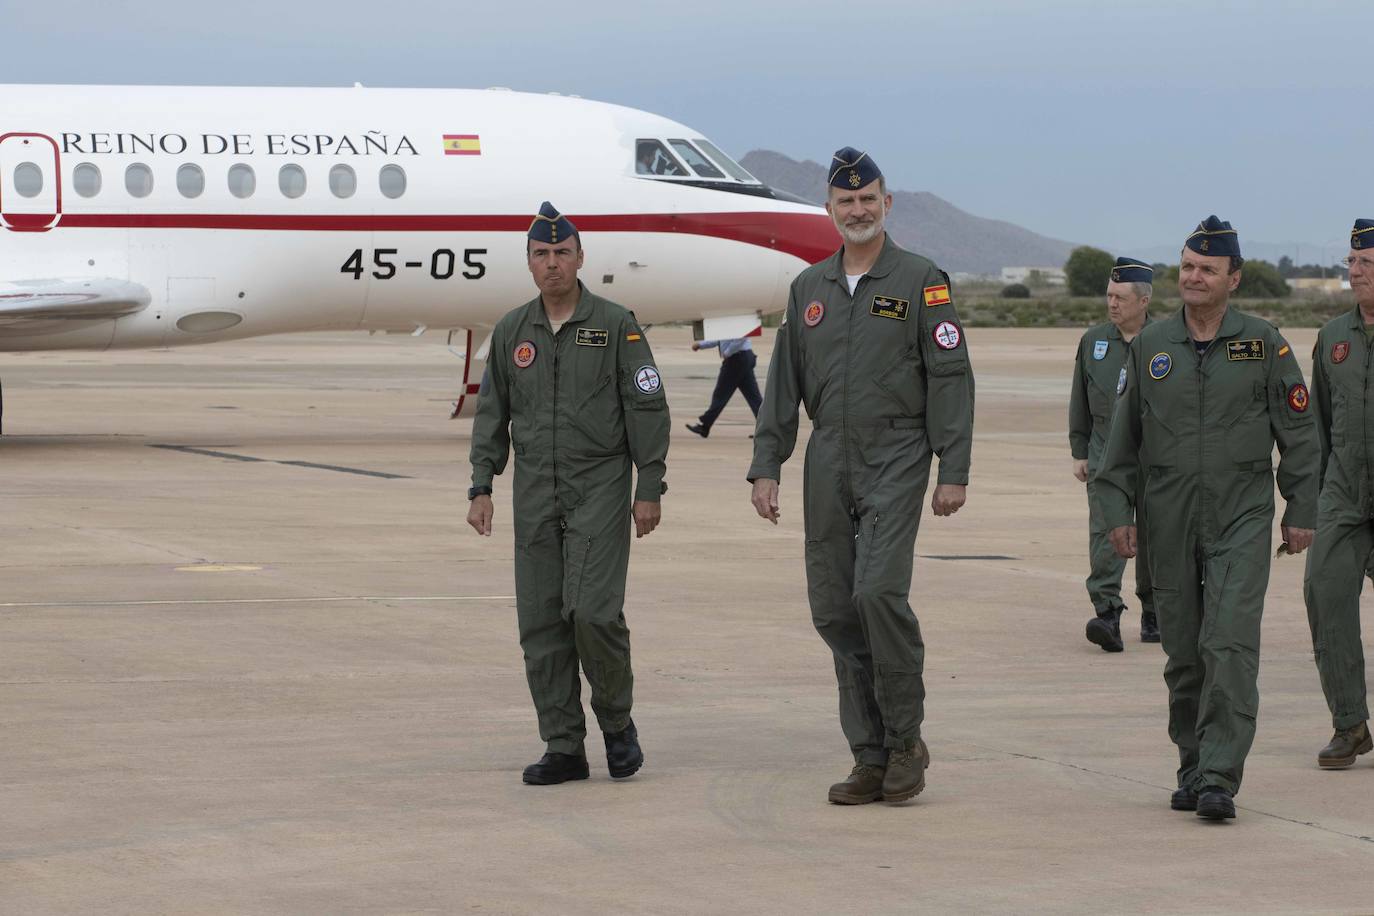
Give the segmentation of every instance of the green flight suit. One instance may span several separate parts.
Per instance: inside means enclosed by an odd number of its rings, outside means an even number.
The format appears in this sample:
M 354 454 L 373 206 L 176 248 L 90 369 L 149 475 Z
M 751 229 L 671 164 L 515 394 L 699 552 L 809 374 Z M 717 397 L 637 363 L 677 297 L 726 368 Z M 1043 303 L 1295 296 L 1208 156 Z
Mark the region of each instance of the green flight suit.
M 650 348 L 632 313 L 581 288 L 581 297 L 572 317 L 554 335 L 539 297 L 505 315 L 494 330 L 472 435 L 471 457 L 473 486 L 488 486 L 505 468 L 511 447 L 516 454 L 513 499 L 517 617 L 528 682 L 538 717 L 540 734 L 549 752 L 582 755 L 586 727 L 580 698 L 579 661 L 591 687 L 593 709 L 603 732 L 623 731 L 630 719 L 633 681 L 628 630 L 623 612 L 631 527 L 631 464 L 639 471 L 634 500 L 658 502 L 662 493 L 670 423 L 664 391 Z
M 779 479 L 781 466 L 794 451 L 801 401 L 814 426 L 803 469 L 806 572 L 813 623 L 835 657 L 841 725 L 857 762 L 885 766 L 889 749 L 911 748 L 920 735 L 924 700 L 923 670 L 924 648 L 918 621 L 909 604 L 915 541 L 933 453 L 940 456 L 939 483 L 968 484 L 975 388 L 963 330 L 951 300 L 947 278 L 929 260 L 899 248 L 888 238 L 877 261 L 850 295 L 842 264 L 843 250 L 802 272 L 792 284 L 786 313 L 775 342 L 748 480 Z
M 1274 505 L 1272 455 L 1276 441 L 1280 451 L 1276 480 L 1287 505 L 1282 524 L 1305 529 L 1315 526 L 1319 446 L 1301 370 L 1291 350 L 1273 324 L 1229 308 L 1215 340 L 1199 355 L 1185 323 L 1183 310 L 1144 329 L 1130 345 L 1125 390 L 1117 404 L 1098 481 L 1108 529 L 1132 524 L 1132 506 L 1141 474 L 1155 603 L 1167 662 L 1164 675 L 1169 691 L 1169 734 L 1179 750 L 1178 784 L 1200 790 L 1211 785 L 1236 793 L 1254 736 L 1262 608 L 1268 581 Z
M 1100 466 L 1127 351 L 1127 344 L 1118 328 L 1109 321 L 1088 329 L 1082 337 L 1077 351 L 1070 405 L 1069 439 L 1073 459 L 1088 461 L 1087 493 L 1089 508 L 1090 573 L 1085 583 L 1095 611 L 1100 618 L 1122 609 L 1121 588 L 1125 562 L 1111 546 L 1103 516 L 1095 477 Z M 1138 540 L 1138 552 L 1135 562 L 1136 593 L 1143 611 L 1150 612 L 1154 610 L 1148 563 L 1147 539 L 1142 534 Z M 1137 514 L 1142 509 L 1137 498 Z
M 1358 307 L 1330 321 L 1319 333 L 1313 356 L 1312 402 L 1321 451 L 1322 478 L 1316 537 L 1307 560 L 1304 592 L 1319 678 L 1337 730 L 1351 727 L 1369 719 L 1358 601 L 1374 544 L 1374 350 Z

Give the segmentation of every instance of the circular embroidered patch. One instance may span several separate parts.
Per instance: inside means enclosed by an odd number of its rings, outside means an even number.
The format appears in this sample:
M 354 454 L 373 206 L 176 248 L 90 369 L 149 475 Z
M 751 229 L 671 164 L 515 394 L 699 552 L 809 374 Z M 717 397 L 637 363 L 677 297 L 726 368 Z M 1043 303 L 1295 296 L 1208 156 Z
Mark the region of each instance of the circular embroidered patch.
M 513 352 L 513 360 L 515 365 L 520 369 L 526 368 L 532 364 L 535 360 L 537 352 L 535 345 L 530 341 L 527 340 L 517 344 Z
M 1309 404 L 1309 393 L 1307 387 L 1301 383 L 1297 383 L 1288 388 L 1287 398 L 1289 406 L 1294 412 L 1301 413 L 1305 412 Z
M 1151 360 L 1149 367 L 1149 372 L 1151 377 L 1156 380 L 1160 380 L 1167 376 L 1171 368 L 1172 363 L 1170 354 L 1162 352 L 1155 355 Z
M 951 321 L 942 321 L 933 329 L 932 336 L 937 346 L 944 350 L 954 350 L 959 346 L 962 336 L 959 327 Z
M 1334 364 L 1340 364 L 1349 356 L 1350 345 L 1348 341 L 1343 341 L 1334 344 L 1331 351 L 1331 359 Z
M 824 305 L 819 301 L 812 301 L 806 308 L 803 315 L 804 323 L 809 327 L 816 327 L 822 320 L 825 313 Z
M 661 386 L 661 381 L 658 371 L 652 366 L 647 365 L 640 368 L 635 375 L 636 386 L 644 393 L 649 394 L 657 392 Z

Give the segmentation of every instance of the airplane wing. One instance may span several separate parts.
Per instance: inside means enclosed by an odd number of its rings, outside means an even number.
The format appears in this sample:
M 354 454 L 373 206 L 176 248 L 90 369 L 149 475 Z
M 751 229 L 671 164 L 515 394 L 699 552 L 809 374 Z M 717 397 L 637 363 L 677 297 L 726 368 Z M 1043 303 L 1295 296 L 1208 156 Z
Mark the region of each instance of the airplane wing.
M 16 325 L 31 321 L 76 320 L 94 320 L 114 318 L 143 310 L 152 299 L 146 287 L 128 281 L 109 278 L 60 279 L 0 281 L 0 326 Z
M 717 340 L 759 336 L 761 332 L 761 320 L 757 313 L 743 315 L 708 317 L 694 324 L 694 335 L 697 340 Z

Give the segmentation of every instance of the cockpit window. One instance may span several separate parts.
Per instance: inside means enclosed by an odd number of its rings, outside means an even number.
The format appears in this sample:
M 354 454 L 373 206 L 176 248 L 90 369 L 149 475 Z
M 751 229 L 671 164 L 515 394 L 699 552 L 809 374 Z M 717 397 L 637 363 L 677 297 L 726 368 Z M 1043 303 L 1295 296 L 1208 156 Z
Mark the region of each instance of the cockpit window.
M 703 150 L 734 179 L 746 182 L 757 183 L 757 179 L 740 166 L 713 144 L 702 138 L 696 138 L 694 142 L 699 148 Z
M 655 175 L 688 177 L 687 171 L 660 141 L 652 139 L 639 139 L 636 143 L 636 173 L 642 175 Z
M 725 175 L 694 147 L 684 139 L 670 139 L 669 143 L 673 148 L 698 176 L 710 179 L 724 179 Z

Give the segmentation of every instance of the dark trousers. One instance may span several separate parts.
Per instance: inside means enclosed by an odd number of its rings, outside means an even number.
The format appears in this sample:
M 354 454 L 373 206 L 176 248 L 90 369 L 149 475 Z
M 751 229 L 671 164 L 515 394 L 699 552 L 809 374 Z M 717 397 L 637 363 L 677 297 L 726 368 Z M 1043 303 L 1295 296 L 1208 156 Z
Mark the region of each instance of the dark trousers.
M 744 350 L 723 360 L 710 405 L 700 419 L 701 425 L 709 430 L 737 389 L 742 393 L 753 413 L 757 417 L 762 398 L 754 373 L 757 357 L 753 350 Z

